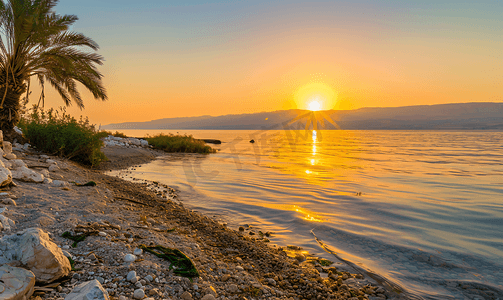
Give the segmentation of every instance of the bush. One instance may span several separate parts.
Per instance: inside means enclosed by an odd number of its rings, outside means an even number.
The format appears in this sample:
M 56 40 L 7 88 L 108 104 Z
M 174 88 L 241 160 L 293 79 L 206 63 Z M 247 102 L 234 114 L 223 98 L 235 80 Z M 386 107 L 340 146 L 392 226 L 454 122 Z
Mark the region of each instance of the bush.
M 216 150 L 207 145 L 201 140 L 194 139 L 192 135 L 186 136 L 176 135 L 170 134 L 166 135 L 161 133 L 161 134 L 152 137 L 148 136 L 146 139 L 150 145 L 157 149 L 159 149 L 168 152 L 174 152 L 197 153 L 215 153 Z
M 97 133 L 95 126 L 90 124 L 87 118 L 85 120 L 81 117 L 77 120 L 66 113 L 65 109 L 61 108 L 59 112 L 49 108 L 47 112 L 42 109 L 33 108 L 32 113 L 24 116 L 18 125 L 23 131 L 24 136 L 28 139 L 31 145 L 38 150 L 48 154 L 61 156 L 78 162 L 86 165 L 97 166 L 102 161 L 107 159 L 101 149 L 103 142 L 99 139 L 108 135 L 105 133 Z
M 128 138 L 128 136 L 127 136 L 123 133 L 117 131 L 114 133 L 113 133 L 110 131 L 109 131 L 104 130 L 99 133 L 106 133 L 107 136 L 111 135 L 115 137 L 126 138 Z

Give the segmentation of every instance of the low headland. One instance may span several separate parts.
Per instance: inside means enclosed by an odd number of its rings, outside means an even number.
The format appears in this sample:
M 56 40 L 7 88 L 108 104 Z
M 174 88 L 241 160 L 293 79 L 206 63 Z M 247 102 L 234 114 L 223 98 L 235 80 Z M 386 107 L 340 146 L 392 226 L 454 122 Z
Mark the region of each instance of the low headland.
M 69 159 L 43 153 L 26 144 L 4 142 L 0 166 L 3 172 L 12 174 L 11 182 L 1 188 L 1 215 L 0 262 L 9 272 L 0 273 L 4 290 L 14 295 L 12 299 L 87 299 L 93 295 L 94 299 L 205 299 L 395 299 L 408 298 L 381 281 L 342 264 L 311 257 L 296 246 L 278 246 L 270 244 L 269 239 L 274 240 L 274 233 L 251 234 L 260 228 L 232 228 L 181 205 L 176 190 L 157 182 L 134 183 L 106 175 L 106 171 L 130 168 L 150 161 L 161 155 L 169 155 L 140 140 L 108 136 L 102 151 L 108 159 L 93 167 L 83 165 Z M 18 284 L 12 283 L 15 276 Z

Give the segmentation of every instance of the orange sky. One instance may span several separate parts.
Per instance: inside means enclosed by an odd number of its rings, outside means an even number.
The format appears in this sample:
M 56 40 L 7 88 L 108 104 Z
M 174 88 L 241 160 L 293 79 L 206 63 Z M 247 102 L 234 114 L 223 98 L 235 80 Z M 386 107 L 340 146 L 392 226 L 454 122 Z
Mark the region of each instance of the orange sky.
M 98 1 L 93 0 L 86 3 L 58 4 L 56 12 L 77 14 L 80 19 L 73 29 L 96 39 L 107 62 L 100 69 L 104 74 L 109 97 L 108 102 L 98 102 L 85 92 L 85 111 L 69 108 L 70 114 L 89 116 L 92 123 L 103 124 L 131 121 L 143 121 L 171 117 L 233 114 L 296 108 L 306 108 L 310 99 L 320 98 L 323 109 L 348 109 L 372 106 L 395 106 L 460 102 L 503 102 L 503 26 L 501 5 L 477 4 L 457 5 L 455 10 L 437 1 L 422 6 L 385 0 L 380 7 L 369 1 L 335 4 L 331 2 L 306 3 L 297 1 L 257 2 L 253 5 L 241 3 L 197 1 L 176 5 L 162 1 L 147 1 L 151 6 L 139 6 L 132 1 L 111 3 L 106 7 Z M 64 102 L 51 90 L 46 98 L 46 107 L 58 107 Z M 39 98 L 36 89 L 31 97 L 33 103 Z

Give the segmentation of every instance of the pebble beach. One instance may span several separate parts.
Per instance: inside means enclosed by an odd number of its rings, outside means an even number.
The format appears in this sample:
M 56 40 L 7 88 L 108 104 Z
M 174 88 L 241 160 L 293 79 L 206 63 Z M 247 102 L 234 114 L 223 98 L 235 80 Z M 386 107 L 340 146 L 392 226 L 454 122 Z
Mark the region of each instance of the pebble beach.
M 35 151 L 28 145 L 15 144 L 4 150 L 1 166 L 4 173 L 11 173 L 11 183 L 4 182 L 1 191 L 1 206 L 0 259 L 1 299 L 184 299 L 297 299 L 407 299 L 408 297 L 378 279 L 342 263 L 325 262 L 311 257 L 293 245 L 274 245 L 267 239 L 275 233 L 252 235 L 244 228 L 233 228 L 183 206 L 177 199 L 177 191 L 156 182 L 135 183 L 106 175 L 106 171 L 126 168 L 148 162 L 163 154 L 144 145 L 125 141 L 121 144 L 110 144 L 103 149 L 109 160 L 96 169 L 90 169 L 70 161 Z M 144 249 L 158 246 L 179 250 L 190 260 L 197 271 L 197 276 L 191 277 L 184 276 L 179 266 Z M 85 239 L 78 242 L 62 236 L 65 232 L 73 236 L 85 235 Z M 36 259 L 47 262 L 45 266 Z

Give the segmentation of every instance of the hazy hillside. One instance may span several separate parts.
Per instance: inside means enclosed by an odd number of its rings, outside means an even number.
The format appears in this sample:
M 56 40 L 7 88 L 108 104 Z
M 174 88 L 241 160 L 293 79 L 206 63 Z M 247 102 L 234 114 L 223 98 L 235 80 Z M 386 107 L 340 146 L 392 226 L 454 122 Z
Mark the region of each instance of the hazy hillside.
M 108 130 L 123 129 L 275 129 L 289 128 L 294 129 L 305 128 L 307 123 L 311 129 L 313 120 L 317 120 L 318 129 L 363 129 L 367 130 L 378 129 L 503 129 L 503 103 L 457 103 L 455 104 L 426 105 L 385 108 L 365 108 L 344 111 L 332 110 L 313 113 L 305 110 L 288 110 L 248 114 L 228 115 L 214 117 L 208 116 L 160 119 L 146 122 L 130 122 L 106 125 L 101 127 Z

